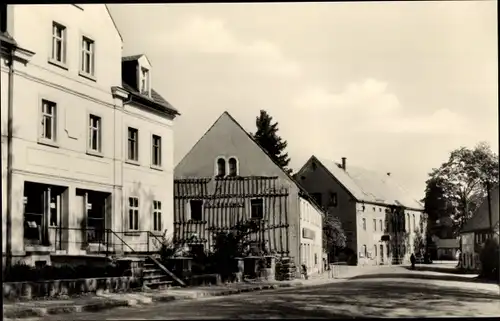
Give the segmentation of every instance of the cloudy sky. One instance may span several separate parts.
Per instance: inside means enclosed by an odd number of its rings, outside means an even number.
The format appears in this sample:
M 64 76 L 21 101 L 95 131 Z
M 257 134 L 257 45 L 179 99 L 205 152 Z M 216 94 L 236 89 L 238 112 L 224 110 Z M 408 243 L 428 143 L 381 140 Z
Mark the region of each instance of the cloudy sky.
M 498 153 L 498 103 L 497 16 L 496 1 L 455 2 L 345 3 L 164 4 L 126 4 L 110 5 L 111 12 L 124 39 L 124 55 L 145 53 L 152 62 L 153 87 L 182 113 L 175 125 L 175 163 L 179 161 L 223 111 L 227 110 L 249 131 L 254 131 L 256 117 L 261 109 L 267 110 L 279 124 L 280 135 L 288 141 L 292 167 L 297 171 L 311 155 L 338 160 L 345 155 L 349 164 L 391 173 L 418 199 L 422 198 L 428 172 L 446 160 L 450 151 L 461 146 L 473 146 L 480 141 L 488 141 Z

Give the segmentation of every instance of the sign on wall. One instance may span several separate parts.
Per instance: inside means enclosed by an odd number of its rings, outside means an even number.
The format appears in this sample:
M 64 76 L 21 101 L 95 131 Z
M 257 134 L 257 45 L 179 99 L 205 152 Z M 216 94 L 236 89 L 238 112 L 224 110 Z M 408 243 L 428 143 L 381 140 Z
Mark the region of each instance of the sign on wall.
M 312 230 L 307 228 L 303 228 L 302 231 L 302 237 L 305 239 L 309 239 L 314 240 L 315 238 L 315 232 Z

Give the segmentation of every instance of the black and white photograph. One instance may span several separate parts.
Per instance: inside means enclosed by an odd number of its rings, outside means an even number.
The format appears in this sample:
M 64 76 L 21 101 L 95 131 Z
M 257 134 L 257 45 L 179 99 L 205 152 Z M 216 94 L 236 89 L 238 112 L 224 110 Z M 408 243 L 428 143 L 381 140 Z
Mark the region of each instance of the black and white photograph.
M 0 4 L 2 252 L 3 319 L 13 321 L 232 319 L 310 319 L 478 317 L 500 317 L 500 261 L 498 47 L 498 2 L 493 0 L 437 1 L 201 2 L 27 3 Z

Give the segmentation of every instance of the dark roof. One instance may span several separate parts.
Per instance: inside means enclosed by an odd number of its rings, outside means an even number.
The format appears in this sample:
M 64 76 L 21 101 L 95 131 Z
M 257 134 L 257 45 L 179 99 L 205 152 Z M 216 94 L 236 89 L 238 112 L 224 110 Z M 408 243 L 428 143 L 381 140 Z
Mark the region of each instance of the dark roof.
M 403 206 L 412 209 L 423 211 L 424 209 L 421 203 L 409 196 L 409 193 L 400 185 L 396 181 L 392 176 L 385 175 L 359 167 L 352 166 L 348 165 L 346 170 L 342 169 L 340 164 L 331 160 L 319 159 L 314 155 L 310 158 L 323 166 L 354 198 L 361 202 L 390 205 Z
M 484 198 L 483 201 L 474 214 L 466 223 L 464 227 L 462 228 L 461 233 L 465 233 L 483 230 L 486 230 L 490 228 L 489 215 L 490 211 L 489 207 L 491 204 L 491 219 L 494 229 L 498 229 L 499 219 L 499 186 L 497 185 L 490 190 L 490 204 L 489 206 L 487 197 Z
M 127 91 L 137 97 L 140 97 L 143 101 L 148 106 L 160 112 L 176 115 L 181 115 L 175 107 L 174 107 L 156 91 L 151 87 L 151 97 L 143 94 L 138 90 L 137 78 L 135 70 L 137 63 L 138 59 L 146 55 L 142 54 L 137 55 L 122 57 L 122 87 Z
M 133 61 L 137 60 L 145 54 L 137 54 L 139 55 L 135 55 L 122 57 L 122 61 Z

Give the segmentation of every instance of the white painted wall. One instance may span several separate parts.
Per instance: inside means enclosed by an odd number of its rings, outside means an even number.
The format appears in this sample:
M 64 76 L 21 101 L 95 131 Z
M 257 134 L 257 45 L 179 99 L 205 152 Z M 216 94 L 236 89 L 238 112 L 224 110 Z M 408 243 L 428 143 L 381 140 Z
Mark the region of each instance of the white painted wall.
M 100 4 L 78 5 L 9 5 L 9 32 L 23 48 L 36 53 L 26 66 L 19 63 L 15 64 L 14 90 L 13 185 L 13 255 L 24 255 L 23 232 L 23 206 L 24 180 L 68 187 L 68 201 L 63 215 L 68 215 L 70 227 L 77 227 L 75 190 L 79 188 L 113 193 L 112 230 L 124 231 L 126 222 L 121 219 L 127 214 L 128 195 L 140 187 L 141 193 L 140 231 L 152 229 L 152 202 L 146 201 L 146 194 L 163 203 L 163 229 L 173 230 L 173 135 L 172 120 L 128 104 L 124 108 L 121 100 L 113 97 L 111 87 L 121 85 L 121 69 L 122 41 L 105 6 Z M 57 103 L 57 146 L 49 146 L 38 143 L 39 133 L 41 98 Z M 50 63 L 52 26 L 53 20 L 67 27 L 67 63 L 64 69 Z M 95 40 L 95 80 L 79 76 L 81 35 L 85 35 Z M 2 127 L 2 214 L 5 210 L 4 170 L 7 165 L 4 140 L 6 132 L 7 110 L 7 70 L 2 62 L 1 110 Z M 101 157 L 87 154 L 89 112 L 102 117 L 102 153 Z M 140 132 L 140 166 L 125 164 L 127 140 L 127 124 L 133 124 Z M 162 136 L 162 171 L 150 168 L 151 158 L 151 136 L 152 132 Z M 3 230 L 6 224 L 2 221 Z
M 307 200 L 301 197 L 299 198 L 300 214 L 300 260 L 301 264 L 305 263 L 309 274 L 312 274 L 322 272 L 323 268 L 323 264 L 322 260 L 323 256 L 323 217 L 321 212 L 317 209 Z M 303 237 L 303 232 L 301 231 L 305 228 L 314 231 L 315 239 L 308 239 Z

